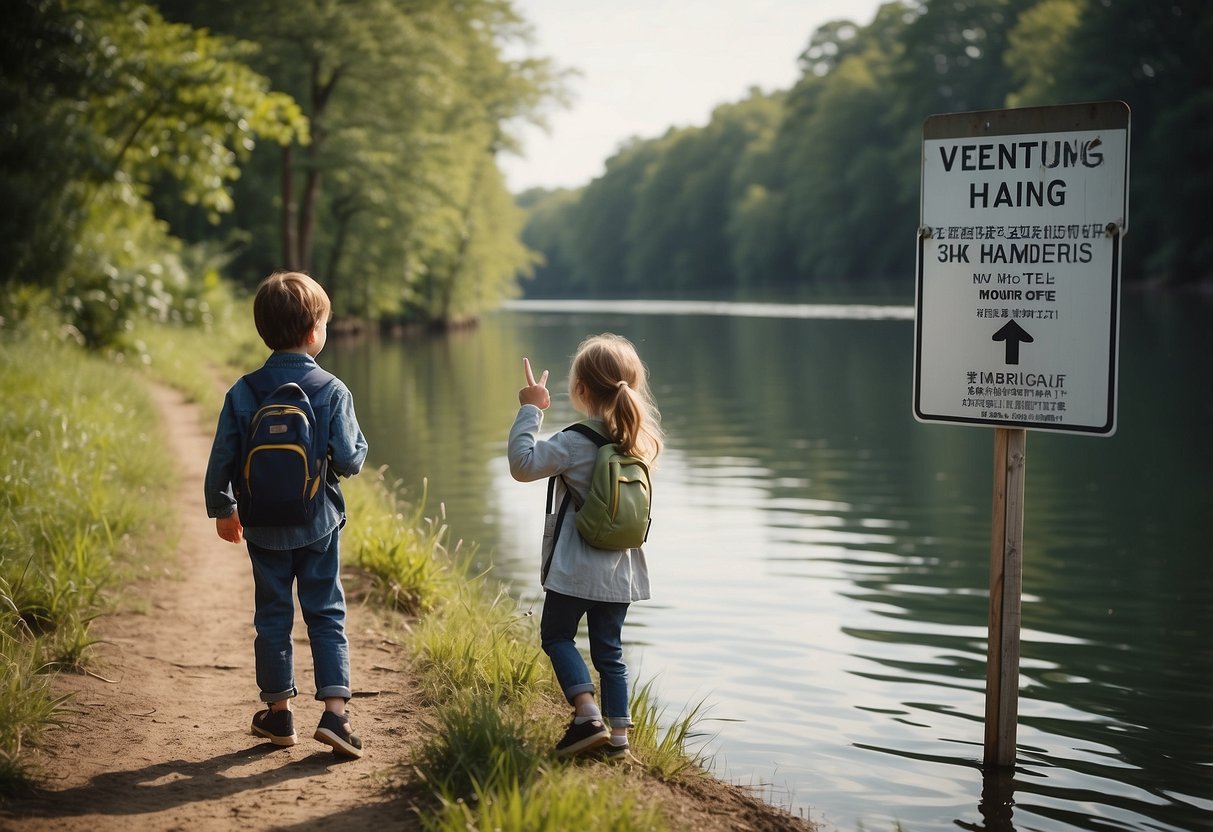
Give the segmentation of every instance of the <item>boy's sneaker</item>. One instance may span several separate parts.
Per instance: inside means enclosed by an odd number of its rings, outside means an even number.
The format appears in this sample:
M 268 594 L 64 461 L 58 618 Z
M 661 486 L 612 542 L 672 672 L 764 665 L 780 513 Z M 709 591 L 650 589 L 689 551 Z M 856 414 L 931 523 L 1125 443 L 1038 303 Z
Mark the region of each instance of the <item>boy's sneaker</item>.
M 349 731 L 349 716 L 344 714 L 340 715 L 329 711 L 324 711 L 313 738 L 332 747 L 335 754 L 352 759 L 360 758 L 363 754 L 361 738 Z
M 575 718 L 569 725 L 563 737 L 557 744 L 555 748 L 555 755 L 558 759 L 591 751 L 609 742 L 610 733 L 602 721 L 597 719 L 577 724 Z
M 267 739 L 274 745 L 287 747 L 296 745 L 297 738 L 293 724 L 293 714 L 291 710 L 287 709 L 275 711 L 268 708 L 256 713 L 252 720 L 251 731 L 253 735 Z

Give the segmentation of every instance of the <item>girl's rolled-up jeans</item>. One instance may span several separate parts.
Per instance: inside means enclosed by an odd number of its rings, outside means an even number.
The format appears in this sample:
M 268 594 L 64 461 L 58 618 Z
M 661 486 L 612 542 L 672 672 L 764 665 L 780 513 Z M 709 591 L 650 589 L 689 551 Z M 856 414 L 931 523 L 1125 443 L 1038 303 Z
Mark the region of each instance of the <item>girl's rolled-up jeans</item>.
M 587 620 L 591 660 L 601 679 L 601 710 L 608 723 L 615 728 L 632 727 L 629 711 L 628 672 L 623 659 L 621 635 L 629 605 L 625 603 L 600 602 L 568 596 L 548 590 L 545 597 L 540 627 L 542 647 L 550 659 L 562 690 L 570 704 L 578 693 L 595 691 L 588 669 L 574 641 L 583 615 Z

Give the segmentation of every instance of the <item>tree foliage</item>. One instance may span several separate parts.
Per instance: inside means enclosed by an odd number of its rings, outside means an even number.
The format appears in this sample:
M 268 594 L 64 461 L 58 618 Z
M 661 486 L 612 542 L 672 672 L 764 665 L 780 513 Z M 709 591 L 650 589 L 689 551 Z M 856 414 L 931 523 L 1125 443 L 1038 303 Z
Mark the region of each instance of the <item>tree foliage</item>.
M 1130 229 L 1124 272 L 1127 281 L 1159 280 L 1176 284 L 1213 279 L 1213 240 L 1199 228 L 1213 183 L 1213 64 L 1207 54 L 1213 39 L 1213 6 L 1198 0 L 1158 3 L 1132 0 L 904 0 L 884 4 L 868 26 L 835 20 L 814 32 L 800 58 L 801 78 L 791 89 L 717 108 L 707 125 L 632 142 L 607 162 L 605 174 L 578 190 L 527 194 L 528 223 L 523 237 L 547 258 L 532 288 L 545 294 L 689 294 L 908 293 L 913 278 L 912 237 L 918 215 L 922 122 L 930 114 L 1111 99 L 1125 100 L 1132 110 Z
M 535 257 L 518 239 L 524 217 L 512 201 L 497 167 L 497 155 L 517 148 L 508 127 L 519 119 L 540 120 L 542 105 L 562 97 L 561 75 L 545 59 L 507 57 L 507 48 L 528 43 L 531 31 L 508 0 L 348 0 L 251 0 L 238 4 L 210 5 L 167 1 L 162 4 L 193 24 L 248 37 L 261 46 L 251 65 L 300 102 L 311 123 L 311 142 L 264 149 L 239 192 L 241 207 L 226 223 L 226 230 L 250 241 L 235 266 L 250 282 L 278 265 L 314 272 L 326 283 L 337 311 L 373 317 L 400 316 L 438 322 L 466 317 L 517 292 L 517 277 L 529 269 Z
M 41 287 L 60 300 L 85 341 L 104 343 L 122 332 L 138 308 L 180 317 L 200 284 L 221 265 L 249 286 L 276 267 L 308 269 L 328 286 L 338 312 L 442 322 L 464 318 L 517 292 L 517 282 L 538 259 L 519 239 L 524 216 L 505 187 L 497 156 L 518 149 L 512 130 L 523 121 L 541 122 L 545 106 L 563 101 L 563 75 L 527 49 L 531 30 L 509 0 L 261 0 L 202 4 L 179 0 L 12 0 L 0 36 L 0 161 L 5 175 L 0 182 L 0 283 Z
M 98 344 L 114 339 L 138 309 L 166 316 L 180 311 L 173 298 L 188 294 L 190 281 L 181 259 L 182 246 L 152 208 L 151 195 L 157 188 L 214 216 L 232 207 L 231 185 L 259 135 L 283 142 L 306 137 L 306 122 L 290 97 L 269 91 L 267 81 L 244 64 L 251 47 L 168 21 L 146 4 L 105 0 L 16 0 L 3 32 L 3 72 L 0 89 L 6 115 L 0 157 L 5 173 L 0 203 L 4 206 L 0 274 L 5 285 L 26 284 L 50 289 L 86 342 Z

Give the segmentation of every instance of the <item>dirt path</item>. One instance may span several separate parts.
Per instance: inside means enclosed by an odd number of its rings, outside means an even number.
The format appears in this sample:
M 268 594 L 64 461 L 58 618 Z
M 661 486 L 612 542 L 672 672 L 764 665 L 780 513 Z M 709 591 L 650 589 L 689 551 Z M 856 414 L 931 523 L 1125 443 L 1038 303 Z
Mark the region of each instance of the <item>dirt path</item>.
M 281 750 L 250 735 L 249 722 L 258 705 L 252 651 L 253 590 L 246 549 L 219 540 L 201 505 L 202 481 L 211 442 L 199 426 L 197 411 L 176 392 L 156 385 L 151 389 L 168 435 L 169 447 L 183 473 L 175 500 L 181 528 L 176 563 L 166 565 L 167 576 L 142 587 L 149 607 L 145 613 L 126 613 L 98 620 L 93 633 L 106 642 L 97 648 L 98 673 L 112 682 L 81 675 L 60 678 L 60 688 L 79 691 L 72 701 L 72 727 L 52 733 L 37 763 L 49 775 L 45 795 L 8 805 L 0 815 L 0 830 L 153 830 L 306 829 L 345 830 L 418 828 L 415 815 L 403 799 L 390 800 L 385 786 L 399 780 L 417 729 L 409 678 L 398 670 L 405 662 L 374 611 L 352 604 L 346 626 L 351 641 L 352 723 L 368 749 L 360 761 L 343 762 L 310 736 L 322 709 L 308 693 L 314 690 L 306 632 L 298 615 L 294 632 L 299 698 L 295 700 L 298 746 Z
M 351 603 L 347 622 L 353 687 L 352 722 L 368 749 L 360 761 L 342 761 L 310 737 L 321 708 L 307 693 L 314 690 L 305 628 L 298 614 L 295 626 L 296 675 L 301 695 L 295 702 L 299 745 L 283 750 L 250 735 L 249 722 L 258 705 L 252 654 L 253 591 L 246 549 L 220 541 L 201 506 L 202 482 L 211 439 L 199 424 L 197 409 L 168 387 L 151 387 L 165 427 L 169 449 L 182 473 L 174 498 L 181 531 L 176 560 L 165 564 L 165 575 L 133 589 L 145 610 L 104 617 L 95 624 L 97 676 L 65 675 L 55 681 L 61 692 L 73 692 L 70 726 L 51 733 L 35 761 L 44 774 L 45 789 L 34 798 L 0 804 L 0 831 L 110 832 L 255 830 L 349 832 L 385 829 L 407 832 L 421 828 L 407 789 L 411 751 L 419 738 L 419 701 L 401 649 L 390 638 L 390 627 L 376 610 Z M 684 832 L 805 832 L 813 827 L 741 789 L 706 776 L 669 783 L 646 773 L 642 766 L 628 770 L 640 790 L 665 808 L 672 828 Z

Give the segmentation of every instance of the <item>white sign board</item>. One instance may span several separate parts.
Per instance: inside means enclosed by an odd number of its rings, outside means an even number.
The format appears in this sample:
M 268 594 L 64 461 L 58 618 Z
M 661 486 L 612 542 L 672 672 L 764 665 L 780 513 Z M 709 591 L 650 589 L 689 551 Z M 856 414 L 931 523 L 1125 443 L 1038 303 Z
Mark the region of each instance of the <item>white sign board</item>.
M 918 255 L 915 341 L 914 413 L 918 420 L 1108 435 L 1115 431 L 1121 242 L 1127 227 L 1129 110 L 1121 101 L 932 116 L 923 124 L 922 197 Z

